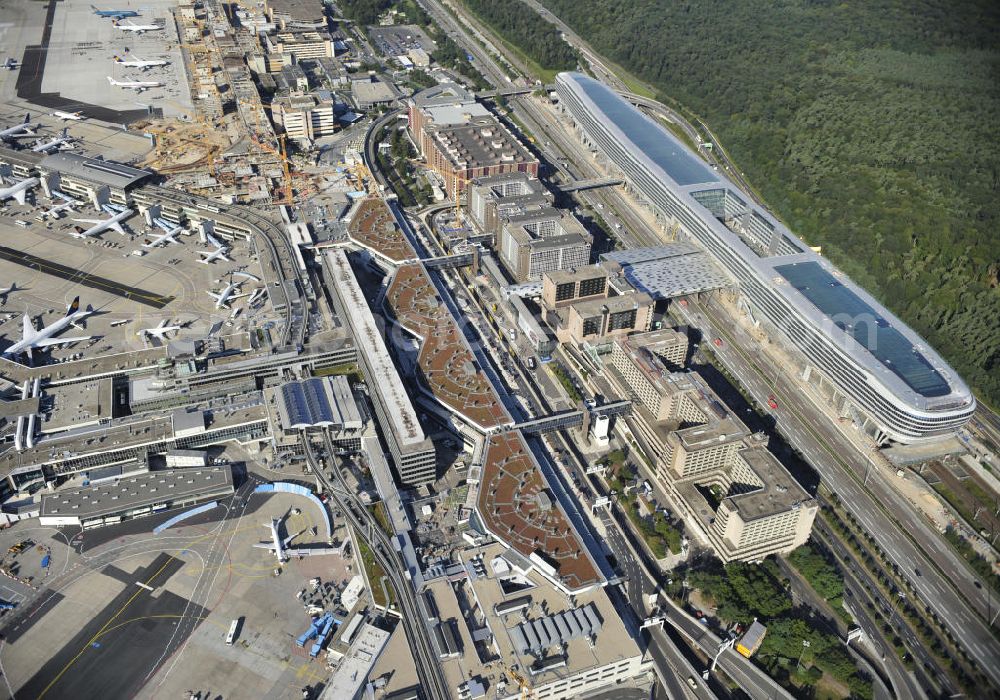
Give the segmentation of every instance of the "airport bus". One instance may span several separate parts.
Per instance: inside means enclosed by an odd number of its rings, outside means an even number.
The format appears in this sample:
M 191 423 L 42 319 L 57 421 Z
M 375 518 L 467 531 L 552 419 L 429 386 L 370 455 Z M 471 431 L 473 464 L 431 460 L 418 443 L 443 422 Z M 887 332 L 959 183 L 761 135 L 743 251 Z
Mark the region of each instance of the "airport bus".
M 226 639 L 226 644 L 232 646 L 235 640 L 239 624 L 239 618 L 232 620 Z

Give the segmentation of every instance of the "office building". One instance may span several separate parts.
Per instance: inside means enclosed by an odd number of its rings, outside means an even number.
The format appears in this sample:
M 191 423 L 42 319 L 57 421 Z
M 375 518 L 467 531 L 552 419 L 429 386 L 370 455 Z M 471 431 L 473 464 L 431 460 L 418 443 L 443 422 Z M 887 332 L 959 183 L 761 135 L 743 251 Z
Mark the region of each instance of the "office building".
M 273 37 L 262 35 L 262 39 L 268 54 L 276 54 L 294 57 L 294 62 L 320 58 L 332 58 L 334 54 L 333 42 L 327 35 L 316 32 L 306 32 L 300 33 L 282 32 Z
M 275 124 L 283 129 L 288 137 L 295 140 L 310 141 L 335 134 L 340 128 L 335 113 L 335 107 L 333 101 L 322 101 L 312 94 L 277 97 L 272 101 L 272 113 Z
M 670 373 L 663 364 L 664 360 L 674 365 L 687 354 L 687 338 L 676 331 L 660 331 L 617 340 L 606 369 L 606 377 L 627 395 L 636 398 L 636 407 L 628 427 L 640 436 L 653 463 L 655 479 L 664 487 L 688 524 L 702 534 L 723 561 L 755 561 L 775 553 L 786 553 L 807 541 L 817 509 L 816 503 L 767 449 L 764 434 L 752 434 L 696 374 Z
M 596 343 L 635 332 L 645 332 L 651 328 L 654 300 L 646 293 L 634 293 L 618 296 L 581 300 L 550 313 L 550 319 L 556 319 L 556 335 L 560 342 L 570 344 Z
M 533 210 L 553 206 L 553 196 L 538 180 L 523 172 L 514 172 L 474 179 L 467 190 L 467 214 L 472 223 L 481 231 L 495 236 L 499 231 L 504 219 Z
M 501 259 L 514 279 L 519 282 L 540 280 L 544 272 L 581 267 L 589 263 L 592 237 L 572 214 L 548 206 L 537 210 L 506 217 L 501 226 L 497 244 Z
M 557 92 L 563 109 L 572 117 L 586 143 L 603 153 L 632 189 L 649 203 L 664 225 L 678 225 L 683 234 L 706 249 L 737 283 L 742 300 L 769 334 L 781 337 L 803 357 L 801 376 L 811 381 L 841 412 L 876 441 L 921 442 L 953 434 L 971 418 L 977 404 L 968 386 L 926 342 L 827 260 L 819 256 L 721 174 L 712 170 L 655 120 L 643 114 L 602 83 L 578 73 L 561 73 L 557 79 Z
M 542 276 L 542 301 L 545 309 L 552 310 L 582 301 L 605 298 L 609 294 L 608 273 L 601 266 L 588 265 L 577 268 L 545 271 Z

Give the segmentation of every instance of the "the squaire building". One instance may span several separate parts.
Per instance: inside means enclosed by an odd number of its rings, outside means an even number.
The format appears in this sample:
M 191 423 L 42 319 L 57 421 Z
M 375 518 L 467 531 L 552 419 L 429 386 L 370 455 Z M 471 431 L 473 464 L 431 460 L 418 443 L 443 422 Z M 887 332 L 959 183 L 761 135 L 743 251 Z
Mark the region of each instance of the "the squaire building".
M 842 415 L 851 417 L 874 438 L 909 444 L 952 433 L 969 420 L 975 409 L 975 400 L 967 385 L 926 342 L 839 270 L 799 241 L 787 228 L 754 203 L 726 178 L 711 169 L 669 132 L 602 83 L 579 73 L 559 73 L 556 90 L 563 107 L 576 123 L 588 145 L 599 149 L 662 219 L 678 223 L 687 234 L 709 251 L 738 283 L 742 296 L 754 317 L 768 330 L 779 329 L 794 345 L 822 375 L 820 386 L 838 402 Z

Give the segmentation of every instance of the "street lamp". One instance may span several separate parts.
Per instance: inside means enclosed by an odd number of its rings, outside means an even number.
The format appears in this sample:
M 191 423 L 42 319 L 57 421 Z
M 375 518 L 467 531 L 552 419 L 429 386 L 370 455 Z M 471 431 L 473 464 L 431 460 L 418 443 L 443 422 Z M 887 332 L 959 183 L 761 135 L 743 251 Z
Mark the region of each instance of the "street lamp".
M 797 662 L 797 668 L 801 669 L 801 659 L 804 653 L 805 649 L 811 647 L 811 642 L 807 640 L 802 640 L 802 650 L 800 651 L 800 655 Z

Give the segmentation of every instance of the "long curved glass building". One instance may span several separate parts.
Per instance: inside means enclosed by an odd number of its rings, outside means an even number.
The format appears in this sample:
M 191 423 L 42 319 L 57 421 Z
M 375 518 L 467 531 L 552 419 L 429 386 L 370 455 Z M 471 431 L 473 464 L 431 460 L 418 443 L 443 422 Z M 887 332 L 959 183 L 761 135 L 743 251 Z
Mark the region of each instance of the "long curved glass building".
M 819 256 L 721 174 L 713 170 L 668 131 L 602 83 L 580 73 L 560 73 L 556 82 L 561 105 L 577 125 L 585 142 L 607 158 L 664 223 L 677 223 L 687 237 L 704 247 L 733 278 L 750 313 L 768 331 L 781 333 L 807 360 L 806 370 L 827 396 L 836 401 L 839 410 L 877 440 L 911 444 L 950 434 L 967 422 L 975 410 L 975 400 L 967 385 L 933 348 L 827 260 Z

